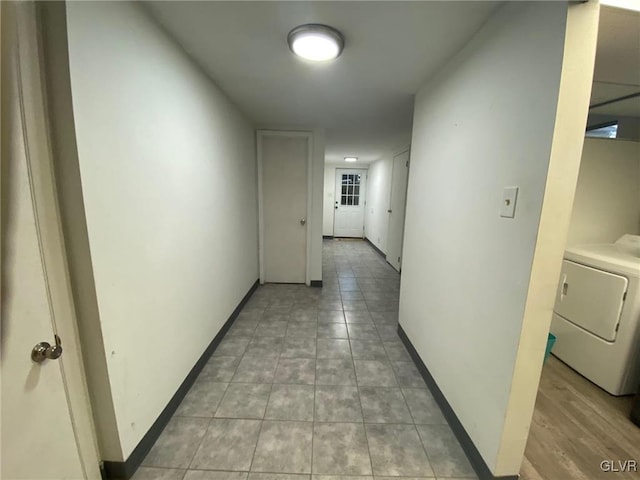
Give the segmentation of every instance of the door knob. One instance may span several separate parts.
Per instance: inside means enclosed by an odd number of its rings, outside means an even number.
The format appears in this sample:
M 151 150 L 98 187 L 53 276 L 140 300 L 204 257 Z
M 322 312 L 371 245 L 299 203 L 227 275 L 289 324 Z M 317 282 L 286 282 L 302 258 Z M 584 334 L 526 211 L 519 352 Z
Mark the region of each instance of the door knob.
M 388 208 L 387 213 L 392 213 L 392 211 L 393 210 L 389 209 Z
M 306 218 L 305 220 L 304 218 L 300 220 L 300 224 L 304 226 L 306 223 Z
M 63 349 L 62 349 L 60 337 L 56 333 L 55 338 L 55 345 L 51 345 L 47 342 L 41 342 L 35 345 L 31 353 L 31 357 L 34 362 L 38 363 L 42 363 L 46 359 L 50 359 L 54 360 L 59 358 L 62 355 Z

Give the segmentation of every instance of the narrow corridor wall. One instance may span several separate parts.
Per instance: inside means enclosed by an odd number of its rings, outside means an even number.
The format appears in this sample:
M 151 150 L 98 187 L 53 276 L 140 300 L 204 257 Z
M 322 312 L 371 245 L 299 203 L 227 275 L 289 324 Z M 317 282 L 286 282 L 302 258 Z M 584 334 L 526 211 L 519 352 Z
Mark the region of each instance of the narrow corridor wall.
M 387 252 L 387 242 L 389 218 L 390 198 L 392 174 L 393 162 L 393 156 L 389 154 L 384 156 L 370 165 L 369 168 L 367 196 L 367 202 L 365 214 L 365 237 L 381 251 L 386 254 Z
M 324 203 L 323 192 L 325 162 L 326 134 L 324 129 L 320 128 L 313 128 L 313 143 L 311 181 L 312 185 L 311 237 L 310 264 L 310 278 L 312 282 L 322 281 L 322 259 L 323 215 Z
M 573 132 L 566 136 L 571 152 L 565 151 L 563 166 L 559 147 L 554 171 L 549 170 L 563 66 L 567 4 L 562 2 L 518 2 L 501 5 L 466 47 L 418 92 L 416 97 L 406 219 L 399 321 L 493 475 L 517 475 L 525 443 L 544 351 L 543 336 L 549 324 L 553 299 L 552 282 L 556 282 L 566 230 L 580 151 L 575 149 Z M 584 64 L 572 65 L 567 71 L 580 72 L 588 84 L 593 67 L 592 32 L 587 32 L 584 53 L 580 50 L 568 52 L 584 59 Z M 500 218 L 504 187 L 519 186 L 515 219 Z M 578 131 L 585 126 L 589 94 L 580 86 L 573 100 L 580 118 L 570 120 Z M 560 217 L 553 230 L 539 231 L 543 203 L 552 192 L 559 203 L 544 205 Z M 540 272 L 533 290 L 529 291 L 534 255 L 547 262 L 547 278 Z M 522 336 L 525 323 L 538 324 L 534 338 Z M 540 235 L 552 247 L 544 250 L 537 241 Z M 588 4 L 578 4 L 576 8 L 593 8 Z
M 334 232 L 335 188 L 335 170 L 336 166 L 333 164 L 325 164 L 324 171 L 323 200 L 323 236 L 333 236 Z
M 117 431 L 98 424 L 104 460 L 121 461 L 127 458 L 169 401 L 185 377 L 258 277 L 257 242 L 257 184 L 254 127 L 174 41 L 136 4 L 116 2 L 68 2 L 67 11 L 70 71 L 80 173 L 97 303 Z

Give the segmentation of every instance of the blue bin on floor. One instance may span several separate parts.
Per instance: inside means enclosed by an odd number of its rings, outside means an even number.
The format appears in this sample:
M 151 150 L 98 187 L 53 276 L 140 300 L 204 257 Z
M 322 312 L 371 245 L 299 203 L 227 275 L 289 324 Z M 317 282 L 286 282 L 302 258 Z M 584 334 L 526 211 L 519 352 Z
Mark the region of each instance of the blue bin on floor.
M 551 351 L 556 340 L 556 336 L 549 332 L 548 337 L 547 344 L 544 359 L 545 362 L 550 355 Z

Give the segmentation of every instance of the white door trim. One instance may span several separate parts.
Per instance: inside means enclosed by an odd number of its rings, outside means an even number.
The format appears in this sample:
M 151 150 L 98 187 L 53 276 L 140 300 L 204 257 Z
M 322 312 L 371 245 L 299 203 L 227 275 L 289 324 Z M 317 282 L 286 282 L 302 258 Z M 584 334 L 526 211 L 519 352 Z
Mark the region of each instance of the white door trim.
M 46 105 L 45 91 L 41 76 L 41 54 L 35 4 L 31 2 L 18 2 L 14 4 L 16 16 L 17 44 L 17 66 L 20 109 L 23 117 L 26 155 L 35 213 L 35 218 L 51 312 L 53 331 L 62 338 L 63 356 L 59 359 L 72 425 L 85 479 L 100 478 L 100 458 L 83 362 L 75 309 L 69 277 L 68 266 L 60 216 L 55 180 Z M 54 339 L 34 338 L 34 345 L 40 341 L 51 341 Z
M 307 194 L 306 239 L 306 264 L 305 283 L 309 286 L 311 282 L 311 248 L 312 184 L 312 171 L 313 133 L 305 131 L 257 130 L 257 163 L 258 185 L 258 205 L 259 235 L 259 271 L 260 283 L 264 285 L 264 233 L 263 188 L 262 142 L 262 138 L 267 136 L 298 137 L 306 138 L 308 147 L 307 158 Z

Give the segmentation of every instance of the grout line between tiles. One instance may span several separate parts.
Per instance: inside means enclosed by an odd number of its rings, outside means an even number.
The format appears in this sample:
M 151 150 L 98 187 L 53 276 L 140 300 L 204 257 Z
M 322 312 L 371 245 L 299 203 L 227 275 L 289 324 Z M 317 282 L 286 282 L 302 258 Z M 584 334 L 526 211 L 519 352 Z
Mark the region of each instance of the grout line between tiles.
M 356 379 L 356 385 L 358 400 L 360 406 L 360 410 L 362 418 L 363 429 L 365 437 L 365 441 L 367 445 L 367 450 L 371 475 L 372 477 L 374 474 L 373 463 L 369 441 L 367 433 L 366 425 L 365 420 L 365 412 L 362 403 L 362 397 L 360 394 L 360 384 L 358 380 L 357 372 L 355 366 L 355 360 L 353 357 L 353 353 L 351 345 L 351 342 L 349 342 L 349 346 L 351 355 L 351 359 L 354 372 L 354 375 Z
M 201 447 L 207 435 L 207 433 L 214 419 L 213 417 L 209 419 L 209 420 L 202 436 L 198 444 L 197 448 L 194 449 L 194 452 L 190 459 L 188 464 L 187 469 L 189 469 Z M 186 471 L 185 474 L 186 476 Z

